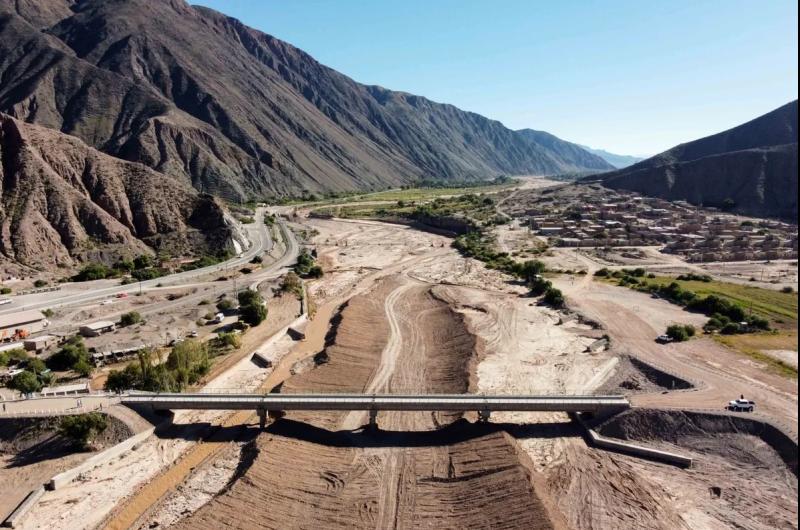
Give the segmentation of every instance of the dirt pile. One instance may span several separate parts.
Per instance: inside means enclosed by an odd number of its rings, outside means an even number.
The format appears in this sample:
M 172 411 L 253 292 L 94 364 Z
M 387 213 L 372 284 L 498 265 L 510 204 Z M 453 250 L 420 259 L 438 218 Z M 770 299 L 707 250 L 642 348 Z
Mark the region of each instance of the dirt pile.
M 602 393 L 630 395 L 636 393 L 645 393 L 658 392 L 664 390 L 681 390 L 693 388 L 692 384 L 685 380 L 654 367 L 634 357 L 627 355 L 620 355 L 618 363 L 613 373 L 600 388 L 598 392 Z
M 455 421 L 458 415 L 381 413 L 378 420 L 383 431 L 375 433 L 352 431 L 367 421 L 363 412 L 340 414 L 293 413 L 274 424 L 253 443 L 257 454 L 229 489 L 180 523 L 177 528 L 205 529 L 231 525 L 235 528 L 310 528 L 324 524 L 326 528 L 552 528 L 550 517 L 536 493 L 528 460 L 520 457 L 512 439 L 505 433 L 487 431 L 480 426 L 465 422 L 434 432 L 438 425 Z M 464 392 L 469 390 L 475 339 L 467 330 L 462 317 L 425 285 L 399 276 L 380 282 L 373 290 L 352 298 L 332 325 L 325 350 L 314 367 L 288 380 L 282 392 L 336 391 L 383 392 Z

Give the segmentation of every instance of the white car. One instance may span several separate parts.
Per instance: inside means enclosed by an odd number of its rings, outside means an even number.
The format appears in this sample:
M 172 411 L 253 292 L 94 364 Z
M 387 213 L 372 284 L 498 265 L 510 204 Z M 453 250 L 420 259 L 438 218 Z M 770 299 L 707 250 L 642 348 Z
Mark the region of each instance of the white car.
M 753 412 L 755 405 L 754 401 L 741 398 L 730 401 L 726 407 L 727 410 L 738 412 Z
M 105 305 L 112 304 L 114 301 L 111 299 L 106 299 L 100 302 L 101 305 Z

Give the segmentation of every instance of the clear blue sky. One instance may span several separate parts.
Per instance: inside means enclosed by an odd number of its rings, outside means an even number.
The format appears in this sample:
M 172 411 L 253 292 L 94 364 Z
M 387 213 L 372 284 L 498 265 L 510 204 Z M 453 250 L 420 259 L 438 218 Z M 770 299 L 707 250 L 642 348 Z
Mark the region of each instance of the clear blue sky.
M 496 119 L 515 129 L 530 127 L 550 132 L 568 140 L 624 154 L 654 154 L 676 144 L 729 128 L 798 98 L 798 16 L 796 0 L 720 0 L 620 1 L 448 0 L 193 0 L 227 14 L 305 50 L 320 61 L 363 83 L 411 92 Z

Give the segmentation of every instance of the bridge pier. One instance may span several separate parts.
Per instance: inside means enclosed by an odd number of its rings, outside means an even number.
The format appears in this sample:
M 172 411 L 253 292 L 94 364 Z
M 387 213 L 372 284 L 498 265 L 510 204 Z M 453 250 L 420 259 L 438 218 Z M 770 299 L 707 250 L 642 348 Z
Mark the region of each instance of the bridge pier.
M 257 411 L 259 418 L 259 427 L 261 430 L 265 430 L 267 421 L 268 411 L 265 409 L 257 409 Z
M 378 429 L 377 418 L 378 410 L 373 408 L 369 410 L 369 424 L 368 426 L 370 430 L 376 430 Z
M 488 423 L 490 419 L 491 413 L 491 411 L 487 409 L 488 410 L 479 410 L 478 413 L 478 421 L 482 423 Z

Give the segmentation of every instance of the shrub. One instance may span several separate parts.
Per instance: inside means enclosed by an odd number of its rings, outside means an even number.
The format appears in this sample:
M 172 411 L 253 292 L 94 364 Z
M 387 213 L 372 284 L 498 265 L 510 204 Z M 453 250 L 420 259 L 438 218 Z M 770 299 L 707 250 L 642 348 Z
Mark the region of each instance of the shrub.
M 250 261 L 251 264 L 261 264 L 263 261 L 263 257 L 260 255 L 255 255 Z
M 595 270 L 594 276 L 599 277 L 607 277 L 610 275 L 610 271 L 606 268 L 602 268 L 596 271 Z
M 120 325 L 124 327 L 130 326 L 139 323 L 143 322 L 142 316 L 137 311 L 133 311 L 121 315 L 120 320 Z
M 106 430 L 108 423 L 106 415 L 95 412 L 85 414 L 62 417 L 59 421 L 59 425 L 58 429 L 59 433 L 82 447 L 84 447 L 96 436 Z
M 10 364 L 16 364 L 28 360 L 29 358 L 26 351 L 22 348 L 15 348 L 0 353 L 0 366 L 6 366 Z
M 111 370 L 106 381 L 104 386 L 105 390 L 113 392 L 122 392 L 126 390 L 136 388 L 141 379 L 141 372 L 136 364 L 131 364 L 121 371 L 117 370 Z
M 553 307 L 558 308 L 562 307 L 564 304 L 564 300 L 562 292 L 558 289 L 552 287 L 547 289 L 543 298 L 544 302 Z
M 223 332 L 218 334 L 216 341 L 217 345 L 222 348 L 239 348 L 241 345 L 241 338 L 240 334 L 236 333 L 228 332 Z
M 47 286 L 48 284 L 45 280 L 39 279 L 38 279 L 33 283 L 34 287 L 39 288 L 41 288 Z
M 7 287 L 1 287 L 0 290 L 0 294 L 6 295 L 11 293 L 12 291 L 12 289 Z
M 301 298 L 303 292 L 302 281 L 297 274 L 293 272 L 288 272 L 284 277 L 280 287 L 281 291 L 286 292 L 294 293 L 298 298 Z
M 224 298 L 216 304 L 216 308 L 221 312 L 227 312 L 232 310 L 234 306 L 233 301 L 227 298 Z
M 674 341 L 679 342 L 685 341 L 689 339 L 689 335 L 687 331 L 686 326 L 678 324 L 674 324 L 667 327 L 666 334 L 669 337 Z
M 738 323 L 730 322 L 722 327 L 721 332 L 723 334 L 729 335 L 736 334 L 740 332 L 740 327 Z
M 792 286 L 784 286 L 781 290 L 781 292 L 785 293 L 790 294 L 794 292 L 794 290 Z
M 50 318 L 51 317 L 54 315 L 54 311 L 51 309 L 48 308 L 41 311 L 41 312 L 46 318 Z
M 72 277 L 73 281 L 80 282 L 104 279 L 114 274 L 113 271 L 104 265 L 99 263 L 90 263 L 82 268 L 77 274 Z

